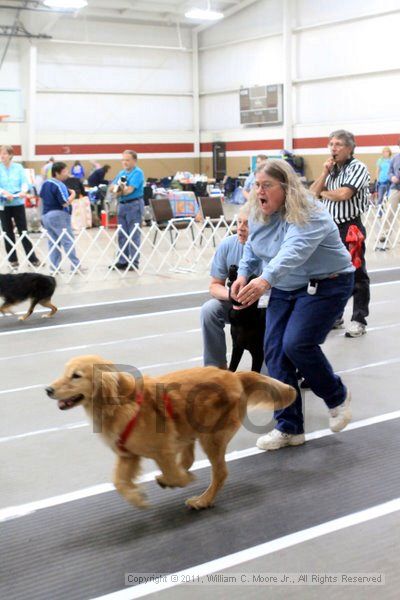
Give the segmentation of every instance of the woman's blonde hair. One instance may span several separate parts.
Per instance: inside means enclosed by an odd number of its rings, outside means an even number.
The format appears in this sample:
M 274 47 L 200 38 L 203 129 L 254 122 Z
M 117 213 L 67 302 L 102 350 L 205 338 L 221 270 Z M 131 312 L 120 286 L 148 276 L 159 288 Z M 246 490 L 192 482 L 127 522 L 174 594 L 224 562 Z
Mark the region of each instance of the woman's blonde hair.
M 257 173 L 262 173 L 278 181 L 285 193 L 285 201 L 282 210 L 282 214 L 287 222 L 296 225 L 305 225 L 310 219 L 311 213 L 316 210 L 316 205 L 310 201 L 307 195 L 307 191 L 302 184 L 297 175 L 290 165 L 282 159 L 268 159 L 257 171 Z M 253 218 L 257 221 L 269 222 L 269 218 L 262 213 L 255 190 L 253 190 L 249 202 L 251 206 L 251 213 Z
M 383 152 L 387 151 L 389 154 L 389 156 L 392 156 L 392 152 L 390 147 L 384 147 L 382 150 L 382 155 L 383 153 Z
M 12 146 L 10 145 L 1 145 L 0 147 L 0 151 L 4 151 L 11 156 L 14 156 L 14 150 Z

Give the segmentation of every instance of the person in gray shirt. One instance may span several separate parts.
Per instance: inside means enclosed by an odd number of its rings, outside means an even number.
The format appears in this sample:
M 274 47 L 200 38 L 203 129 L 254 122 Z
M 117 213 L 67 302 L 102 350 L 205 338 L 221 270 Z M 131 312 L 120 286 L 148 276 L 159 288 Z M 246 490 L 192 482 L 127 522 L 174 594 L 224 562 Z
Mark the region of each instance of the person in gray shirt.
M 242 256 L 244 247 L 249 235 L 248 220 L 249 205 L 245 203 L 241 208 L 238 214 L 237 227 L 237 234 L 224 238 L 217 248 L 212 262 L 210 274 L 211 278 L 209 289 L 212 298 L 202 305 L 200 318 L 203 341 L 203 358 L 204 366 L 214 366 L 225 369 L 227 368 L 226 343 L 224 327 L 229 321 L 229 310 L 231 306 L 229 299 L 229 291 L 226 285 L 230 265 L 238 265 Z

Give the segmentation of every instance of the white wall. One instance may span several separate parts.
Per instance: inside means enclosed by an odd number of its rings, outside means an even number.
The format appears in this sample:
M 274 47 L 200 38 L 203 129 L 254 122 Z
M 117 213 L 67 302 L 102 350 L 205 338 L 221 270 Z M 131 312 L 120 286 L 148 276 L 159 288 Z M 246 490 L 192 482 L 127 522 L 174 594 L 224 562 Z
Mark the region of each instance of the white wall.
M 36 118 L 36 144 L 114 143 L 130 141 L 145 142 L 156 134 L 156 142 L 186 142 L 193 139 L 192 63 L 190 31 L 182 29 L 179 37 L 175 26 L 153 27 L 145 25 L 94 23 L 71 19 L 59 19 L 54 25 L 46 30 L 54 39 L 50 41 L 34 41 L 38 49 Z M 20 72 L 21 53 L 13 42 L 1 73 L 0 87 L 23 87 Z M 20 144 L 18 128 L 11 123 L 3 126 L 9 143 Z M 55 40 L 85 41 L 89 44 L 59 43 Z M 122 46 L 122 44 L 140 46 L 157 46 L 161 49 Z
M 38 75 L 39 97 L 37 126 L 38 136 L 70 132 L 88 133 L 100 140 L 103 133 L 128 134 L 158 131 L 162 140 L 163 132 L 187 132 L 192 130 L 191 63 L 191 53 L 178 50 L 82 45 L 70 45 L 51 42 L 39 44 Z M 152 45 L 166 48 L 178 47 L 179 42 L 175 27 L 156 27 L 125 25 L 96 25 L 83 22 L 73 23 L 68 20 L 51 32 L 54 38 L 118 44 Z M 182 41 L 187 47 L 190 37 L 184 35 Z
M 54 17 L 50 25 L 42 14 L 34 24 L 32 13 L 26 13 L 27 26 L 62 40 L 172 47 L 182 46 L 185 50 L 115 47 L 108 45 L 73 44 L 37 41 L 38 57 L 37 73 L 36 144 L 110 144 L 128 141 L 147 142 L 194 142 L 193 121 L 191 32 L 183 27 L 179 36 L 175 26 L 112 24 Z M 290 0 L 292 7 L 293 138 L 324 137 L 334 128 L 345 126 L 358 134 L 396 134 L 400 129 L 398 104 L 400 7 L 397 0 Z M 282 82 L 284 66 L 282 29 L 284 0 L 258 0 L 240 12 L 199 33 L 199 72 L 201 141 L 279 140 L 283 138 L 282 126 L 244 128 L 239 123 L 239 87 Z M 21 75 L 19 46 L 13 41 L 0 74 L 0 88 L 24 87 Z M 1 138 L 6 143 L 21 144 L 20 125 L 0 124 Z
M 9 48 L 6 59 L 0 72 L 0 89 L 21 89 L 22 85 L 21 76 L 20 56 L 18 43 L 12 42 Z M 2 144 L 19 144 L 21 137 L 21 125 L 18 123 L 0 123 L 0 138 Z M 0 100 L 0 114 L 9 114 L 10 112 L 7 107 L 2 105 Z M 6 38 L 0 38 L 2 41 L 0 45 L 0 52 L 3 52 Z M 7 24 L 3 20 L 2 23 Z
M 360 134 L 395 133 L 400 129 L 400 114 L 398 108 L 399 74 L 398 33 L 400 29 L 400 6 L 397 0 L 302 0 L 291 0 L 293 16 L 292 20 L 293 138 L 325 136 L 334 128 L 345 126 Z M 201 33 L 199 45 L 203 50 L 200 57 L 201 89 L 205 93 L 201 100 L 202 141 L 210 141 L 217 138 L 228 140 L 247 140 L 283 138 L 283 129 L 275 126 L 243 128 L 239 124 L 239 87 L 283 82 L 282 35 L 270 35 L 282 31 L 282 3 L 275 0 L 258 0 L 254 5 Z M 266 39 L 259 39 L 263 31 Z

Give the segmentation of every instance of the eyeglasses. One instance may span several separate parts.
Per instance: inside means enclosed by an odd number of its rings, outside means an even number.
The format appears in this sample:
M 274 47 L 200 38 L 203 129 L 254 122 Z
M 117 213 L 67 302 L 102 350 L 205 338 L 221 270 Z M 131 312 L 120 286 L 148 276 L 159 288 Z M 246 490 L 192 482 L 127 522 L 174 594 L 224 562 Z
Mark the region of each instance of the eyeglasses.
M 277 183 L 263 182 L 264 183 L 255 182 L 255 188 L 258 192 L 258 190 L 267 191 L 281 184 Z

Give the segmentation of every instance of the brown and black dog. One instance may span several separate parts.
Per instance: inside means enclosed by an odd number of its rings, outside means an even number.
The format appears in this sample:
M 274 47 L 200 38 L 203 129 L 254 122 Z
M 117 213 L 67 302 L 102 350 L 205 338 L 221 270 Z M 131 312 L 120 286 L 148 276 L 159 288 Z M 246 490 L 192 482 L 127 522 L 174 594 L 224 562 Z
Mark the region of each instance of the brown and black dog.
M 211 463 L 212 477 L 209 487 L 199 496 L 190 498 L 185 502 L 190 508 L 199 509 L 211 507 L 227 476 L 225 454 L 228 443 L 242 424 L 248 406 L 257 406 L 269 410 L 281 409 L 288 406 L 295 400 L 296 392 L 292 387 L 271 378 L 252 372 L 234 373 L 213 367 L 193 368 L 155 377 L 138 377 L 118 370 L 112 363 L 97 356 L 83 356 L 74 358 L 67 363 L 64 374 L 46 389 L 47 394 L 58 401 L 58 407 L 63 411 L 81 403 L 104 439 L 117 455 L 114 479 L 115 488 L 128 502 L 140 507 L 147 506 L 146 499 L 136 480 L 139 473 L 141 456 L 155 460 L 162 473 L 156 480 L 163 487 L 185 487 L 195 478 L 189 471 L 194 461 L 194 446 L 197 438 Z
M 18 274 L 0 274 L 0 295 L 3 299 L 3 303 L 0 307 L 0 312 L 4 314 L 9 313 L 13 314 L 12 307 L 26 300 L 31 300 L 27 313 L 18 319 L 23 321 L 26 320 L 32 313 L 37 304 L 50 308 L 50 312 L 43 315 L 43 317 L 51 317 L 57 312 L 57 308 L 52 304 L 51 300 L 56 287 L 56 281 L 54 277 L 37 273 L 22 273 Z

